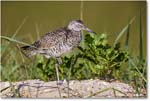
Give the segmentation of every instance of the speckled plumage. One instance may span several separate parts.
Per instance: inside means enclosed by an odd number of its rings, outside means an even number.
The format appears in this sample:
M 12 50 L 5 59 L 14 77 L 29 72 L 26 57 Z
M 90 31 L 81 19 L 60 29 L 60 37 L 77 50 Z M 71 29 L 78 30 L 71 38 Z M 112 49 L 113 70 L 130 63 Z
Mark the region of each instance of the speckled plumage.
M 54 31 L 46 33 L 46 34 L 37 41 L 30 46 L 26 46 L 22 47 L 22 49 L 31 51 L 28 54 L 29 57 L 37 54 L 41 54 L 45 56 L 46 58 L 55 57 L 59 57 L 65 53 L 71 50 L 75 47 L 79 45 L 79 44 L 82 39 L 82 35 L 81 30 L 84 30 L 84 28 L 87 28 L 89 32 L 90 31 L 92 32 L 91 30 L 84 26 L 82 21 L 78 20 L 74 20 L 70 22 L 67 27 L 60 28 Z M 76 26 L 73 25 L 77 24 L 76 25 Z

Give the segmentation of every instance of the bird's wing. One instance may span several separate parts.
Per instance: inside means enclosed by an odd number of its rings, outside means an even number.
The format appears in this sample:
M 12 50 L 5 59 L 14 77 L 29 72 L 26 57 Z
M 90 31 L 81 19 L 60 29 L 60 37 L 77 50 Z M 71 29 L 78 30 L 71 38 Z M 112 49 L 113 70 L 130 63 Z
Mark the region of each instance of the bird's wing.
M 51 32 L 46 33 L 43 37 L 34 43 L 33 46 L 34 46 L 39 49 L 47 49 L 52 47 L 58 44 L 59 43 L 67 40 L 67 30 L 64 28 L 60 28 L 56 30 Z

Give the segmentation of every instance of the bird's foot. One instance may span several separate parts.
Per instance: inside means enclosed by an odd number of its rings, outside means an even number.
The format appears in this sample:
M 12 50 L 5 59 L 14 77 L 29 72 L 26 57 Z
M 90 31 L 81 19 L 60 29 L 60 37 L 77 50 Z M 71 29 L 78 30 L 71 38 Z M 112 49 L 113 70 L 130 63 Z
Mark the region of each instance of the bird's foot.
M 65 78 L 64 80 L 61 80 L 57 81 L 57 85 L 61 85 L 67 82 Z
M 63 80 L 59 80 L 58 82 L 57 80 L 57 85 L 62 85 L 63 84 Z

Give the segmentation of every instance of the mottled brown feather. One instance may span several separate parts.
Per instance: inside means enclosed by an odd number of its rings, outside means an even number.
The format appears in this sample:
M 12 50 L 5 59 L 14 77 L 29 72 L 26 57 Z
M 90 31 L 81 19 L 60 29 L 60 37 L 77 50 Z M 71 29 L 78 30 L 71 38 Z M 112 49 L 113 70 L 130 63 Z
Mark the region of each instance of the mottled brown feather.
M 60 28 L 56 30 L 51 32 L 46 33 L 43 37 L 34 43 L 33 46 L 37 47 L 37 49 L 47 49 L 57 45 L 57 43 L 59 43 L 63 41 L 66 41 L 67 39 L 67 30 L 64 29 L 66 28 Z

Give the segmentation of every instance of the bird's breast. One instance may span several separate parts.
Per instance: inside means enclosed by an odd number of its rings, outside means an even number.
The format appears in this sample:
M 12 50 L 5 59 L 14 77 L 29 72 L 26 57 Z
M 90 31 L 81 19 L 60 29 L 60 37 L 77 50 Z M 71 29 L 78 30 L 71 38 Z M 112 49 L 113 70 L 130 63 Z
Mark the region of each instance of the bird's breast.
M 67 42 L 66 42 L 69 46 L 73 47 L 78 46 L 82 39 L 82 33 L 79 31 L 71 31 L 73 32 L 69 33 L 67 40 Z

